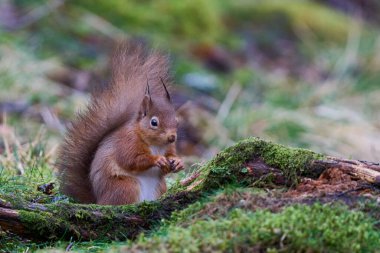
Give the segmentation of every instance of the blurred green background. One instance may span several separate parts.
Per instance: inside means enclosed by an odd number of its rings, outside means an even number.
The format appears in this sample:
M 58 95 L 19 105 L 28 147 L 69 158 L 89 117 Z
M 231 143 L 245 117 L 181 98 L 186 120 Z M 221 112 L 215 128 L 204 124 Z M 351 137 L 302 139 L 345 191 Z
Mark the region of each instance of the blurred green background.
M 367 160 L 380 160 L 380 21 L 379 16 L 380 4 L 377 0 L 359 1 L 349 0 L 345 1 L 267 0 L 260 1 L 236 0 L 131 1 L 117 0 L 1 0 L 0 6 L 0 110 L 3 116 L 0 122 L 0 152 L 12 154 L 12 146 L 33 142 L 47 142 L 47 153 L 53 157 L 62 137 L 66 125 L 85 104 L 92 87 L 107 81 L 109 55 L 116 42 L 123 39 L 137 39 L 153 47 L 170 53 L 176 85 L 175 101 L 177 106 L 183 108 L 179 148 L 190 162 L 208 158 L 224 147 L 247 136 L 257 136 L 287 145 L 307 148 L 328 154 Z
M 193 170 L 192 164 L 207 160 L 224 147 L 249 136 L 257 136 L 290 146 L 301 147 L 332 155 L 364 160 L 380 161 L 380 35 L 380 2 L 376 0 L 159 0 L 65 0 L 0 0 L 0 194 L 35 203 L 68 202 L 67 198 L 59 193 L 57 185 L 49 196 L 36 189 L 41 184 L 58 184 L 53 171 L 56 151 L 63 137 L 66 125 L 75 117 L 76 111 L 84 108 L 91 89 L 107 81 L 109 77 L 109 56 L 116 43 L 121 40 L 137 40 L 170 54 L 176 91 L 172 94 L 179 113 L 180 122 L 178 148 L 189 168 L 182 174 Z M 26 252 L 46 247 L 68 248 L 73 242 L 45 242 L 35 243 L 0 230 L 0 250 Z M 100 252 L 117 243 L 95 241 L 76 244 L 73 248 Z

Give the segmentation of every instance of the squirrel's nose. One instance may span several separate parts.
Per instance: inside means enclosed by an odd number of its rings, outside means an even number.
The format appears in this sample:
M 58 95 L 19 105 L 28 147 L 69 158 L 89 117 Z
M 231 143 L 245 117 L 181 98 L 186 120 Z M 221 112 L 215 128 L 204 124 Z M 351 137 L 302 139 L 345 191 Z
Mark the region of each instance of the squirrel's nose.
M 171 143 L 175 142 L 176 138 L 176 136 L 174 135 L 170 135 L 168 138 L 168 142 Z

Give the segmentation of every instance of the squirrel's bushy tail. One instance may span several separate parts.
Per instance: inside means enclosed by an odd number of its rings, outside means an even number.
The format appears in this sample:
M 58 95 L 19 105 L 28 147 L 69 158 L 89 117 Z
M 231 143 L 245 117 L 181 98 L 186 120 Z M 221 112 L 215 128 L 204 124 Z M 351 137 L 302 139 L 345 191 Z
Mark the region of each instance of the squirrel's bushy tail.
M 95 91 L 91 94 L 91 98 L 86 110 L 80 113 L 68 128 L 65 139 L 59 150 L 57 164 L 61 189 L 63 193 L 82 203 L 95 203 L 95 200 L 89 178 L 89 173 L 92 160 L 100 142 L 109 134 L 122 125 L 136 117 L 145 92 L 148 79 L 150 91 L 153 92 L 161 87 L 160 78 L 165 82 L 169 82 L 168 61 L 166 57 L 156 52 L 148 52 L 145 47 L 140 44 L 134 43 L 121 43 L 115 51 L 112 62 L 112 77 L 111 82 L 99 90 Z

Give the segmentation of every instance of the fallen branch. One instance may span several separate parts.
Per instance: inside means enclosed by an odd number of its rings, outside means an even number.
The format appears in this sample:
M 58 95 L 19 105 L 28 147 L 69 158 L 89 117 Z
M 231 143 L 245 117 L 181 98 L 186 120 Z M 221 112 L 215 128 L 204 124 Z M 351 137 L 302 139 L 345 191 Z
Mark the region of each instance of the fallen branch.
M 327 157 L 327 160 L 318 161 L 318 160 L 313 163 L 328 168 L 337 168 L 341 170 L 346 173 L 373 184 L 380 185 L 380 167 L 378 164 L 369 162 L 354 160 L 350 160 L 333 157 Z
M 0 207 L 0 228 L 3 230 L 7 231 L 11 231 L 16 234 L 21 235 L 25 234 L 25 229 L 23 224 L 20 219 L 18 211 L 10 209 L 8 209 Z

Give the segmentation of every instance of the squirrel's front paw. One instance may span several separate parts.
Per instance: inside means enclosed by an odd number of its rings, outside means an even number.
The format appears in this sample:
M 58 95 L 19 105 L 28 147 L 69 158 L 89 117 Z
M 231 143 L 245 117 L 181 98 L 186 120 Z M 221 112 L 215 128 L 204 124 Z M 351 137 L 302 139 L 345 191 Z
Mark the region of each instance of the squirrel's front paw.
M 156 158 L 155 165 L 160 168 L 161 168 L 162 171 L 166 174 L 170 172 L 171 168 L 171 166 L 167 158 L 163 156 L 159 156 Z
M 171 171 L 175 173 L 180 171 L 184 169 L 184 164 L 182 160 L 178 157 L 170 157 L 169 159 L 171 170 Z

